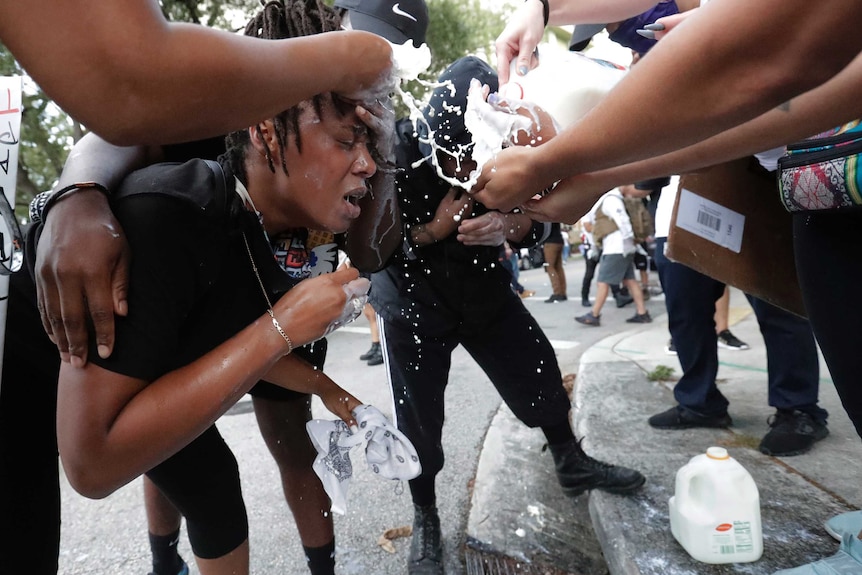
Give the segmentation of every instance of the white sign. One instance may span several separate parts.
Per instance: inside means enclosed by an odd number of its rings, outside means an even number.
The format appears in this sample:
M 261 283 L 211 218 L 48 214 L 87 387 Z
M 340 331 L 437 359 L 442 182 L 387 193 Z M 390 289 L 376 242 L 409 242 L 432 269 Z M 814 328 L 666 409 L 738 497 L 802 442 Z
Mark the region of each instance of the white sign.
M 9 204 L 14 210 L 18 162 L 18 145 L 20 137 L 20 130 L 22 106 L 22 78 L 18 76 L 0 78 L 0 185 Z M 9 290 L 9 275 L 1 275 L 0 280 L 0 370 L 2 370 L 2 353 L 5 342 L 6 313 Z M 9 229 L 3 225 L 3 240 L 0 244 L 2 260 L 11 259 L 13 252 L 12 242 L 16 241 Z
M 741 214 L 683 188 L 680 193 L 676 222 L 676 226 L 737 253 L 741 250 L 745 216 Z
M 0 184 L 12 206 L 14 202 L 18 160 L 18 144 L 20 133 L 21 111 L 21 98 L 22 78 L 14 75 L 13 77 L 0 77 Z

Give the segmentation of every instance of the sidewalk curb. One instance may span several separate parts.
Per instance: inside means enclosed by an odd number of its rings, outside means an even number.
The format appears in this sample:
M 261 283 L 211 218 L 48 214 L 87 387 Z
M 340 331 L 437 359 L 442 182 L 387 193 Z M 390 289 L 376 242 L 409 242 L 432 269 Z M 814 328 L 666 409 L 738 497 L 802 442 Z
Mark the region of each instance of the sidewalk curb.
M 779 459 L 760 454 L 746 436 L 733 430 L 697 429 L 667 432 L 650 428 L 645 419 L 673 404 L 673 396 L 665 386 L 647 380 L 644 362 L 631 360 L 635 339 L 650 335 L 657 341 L 659 326 L 652 325 L 630 330 L 610 336 L 584 351 L 579 368 L 574 403 L 577 434 L 585 437 L 585 450 L 598 459 L 635 468 L 647 475 L 647 483 L 639 493 L 628 497 L 593 491 L 590 495 L 590 515 L 611 575 L 716 575 L 736 571 L 757 575 L 808 563 L 835 553 L 838 545 L 822 529 L 824 519 L 854 508 L 825 485 L 814 482 L 796 469 L 792 462 L 809 456 Z M 736 459 L 749 470 L 759 487 L 763 522 L 764 554 L 758 562 L 742 565 L 711 565 L 694 561 L 670 534 L 667 502 L 673 491 L 676 470 L 711 445 L 725 446 Z M 764 418 L 771 409 L 763 404 Z M 822 448 L 819 457 L 829 457 Z M 626 348 L 629 358 L 619 352 Z

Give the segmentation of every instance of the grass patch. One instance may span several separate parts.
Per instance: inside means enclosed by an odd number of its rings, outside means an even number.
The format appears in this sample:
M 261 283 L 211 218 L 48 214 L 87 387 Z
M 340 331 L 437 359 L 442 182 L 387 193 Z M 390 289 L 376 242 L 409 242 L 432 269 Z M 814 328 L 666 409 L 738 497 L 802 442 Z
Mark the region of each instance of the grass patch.
M 651 381 L 670 381 L 676 379 L 674 376 L 675 369 L 665 365 L 657 365 L 653 370 L 647 373 L 647 378 Z

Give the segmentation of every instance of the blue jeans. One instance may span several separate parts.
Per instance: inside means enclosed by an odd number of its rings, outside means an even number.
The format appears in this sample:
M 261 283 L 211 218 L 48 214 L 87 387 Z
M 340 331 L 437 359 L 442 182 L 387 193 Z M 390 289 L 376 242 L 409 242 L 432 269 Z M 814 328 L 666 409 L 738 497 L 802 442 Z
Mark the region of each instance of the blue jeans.
M 683 374 L 674 389 L 674 397 L 682 407 L 700 415 L 717 416 L 725 414 L 729 403 L 717 388 L 715 381 L 718 369 L 717 339 L 714 320 L 715 302 L 723 294 L 725 285 L 684 265 L 670 261 L 664 255 L 665 238 L 657 238 L 655 260 L 665 297 L 670 332 L 677 351 Z M 778 409 L 796 409 L 808 413 L 816 420 L 825 422 L 828 413 L 817 405 L 819 389 L 819 365 L 814 337 L 808 321 L 756 298 L 747 295 L 757 318 L 766 347 L 767 359 L 769 405 Z

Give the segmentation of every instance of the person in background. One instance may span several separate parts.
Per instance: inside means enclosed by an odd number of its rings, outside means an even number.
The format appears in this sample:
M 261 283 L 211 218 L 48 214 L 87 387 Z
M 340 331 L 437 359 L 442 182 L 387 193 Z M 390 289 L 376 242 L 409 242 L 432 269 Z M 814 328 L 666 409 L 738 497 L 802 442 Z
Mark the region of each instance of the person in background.
M 643 295 L 638 282 L 634 279 L 633 262 L 635 247 L 632 225 L 625 207 L 620 189 L 614 189 L 603 195 L 590 212 L 589 216 L 593 237 L 597 245 L 601 245 L 602 254 L 598 266 L 598 284 L 596 298 L 591 310 L 585 314 L 574 318 L 577 322 L 587 326 L 598 327 L 601 323 L 601 311 L 612 287 L 622 284 L 627 287 L 636 307 L 636 314 L 625 321 L 629 323 L 649 323 L 653 320 L 645 307 Z M 618 307 L 622 307 L 618 298 Z
M 569 226 L 561 226 L 561 234 L 563 241 L 562 259 L 563 265 L 567 262 L 571 255 L 571 246 L 569 230 Z
M 717 337 L 718 346 L 722 348 L 734 351 L 741 351 L 749 349 L 749 345 L 738 338 L 730 331 L 729 326 L 730 292 L 729 286 L 725 286 L 724 294 L 716 301 L 714 318 Z
M 543 244 L 544 262 L 544 268 L 549 278 L 552 293 L 545 301 L 545 303 L 551 303 L 567 301 L 567 288 L 565 271 L 563 267 L 562 253 L 564 241 L 561 232 L 561 227 L 559 223 L 552 223 L 550 234 Z
M 592 234 L 592 223 L 587 215 L 580 222 L 582 231 L 581 238 L 581 250 L 582 254 L 585 259 L 585 269 L 581 291 L 583 307 L 593 307 L 589 298 L 590 288 L 597 267 L 601 256 L 601 252 L 595 244 Z
M 511 287 L 522 299 L 526 299 L 535 295 L 535 291 L 526 289 L 519 281 L 520 268 L 518 254 L 506 240 L 501 247 L 501 252 L 499 260 L 501 265 L 511 274 Z
M 677 405 L 649 418 L 649 424 L 657 429 L 674 430 L 701 427 L 727 428 L 733 424 L 728 411 L 729 402 L 719 389 L 716 382 L 719 366 L 718 345 L 722 341 L 714 319 L 719 302 L 729 294 L 726 285 L 683 264 L 669 260 L 664 254 L 673 206 L 677 193 L 678 178 L 674 178 L 673 184 L 664 190 L 659 201 L 656 231 L 656 261 L 665 297 L 671 341 L 683 372 L 673 391 Z M 759 299 L 747 295 L 758 321 L 766 348 L 768 380 L 768 403 L 777 410 L 769 420 L 770 431 L 761 439 L 759 450 L 767 455 L 790 456 L 805 453 L 828 435 L 827 411 L 818 405 L 820 371 L 816 344 L 808 321 Z
M 359 359 L 366 362 L 369 366 L 381 365 L 384 361 L 381 349 L 379 331 L 376 317 L 376 313 L 370 303 L 366 303 L 363 309 L 363 314 L 368 323 L 370 331 L 371 346 L 368 351 L 360 355 Z

